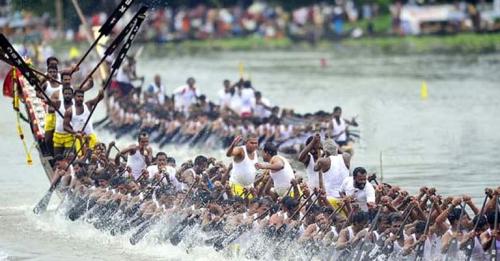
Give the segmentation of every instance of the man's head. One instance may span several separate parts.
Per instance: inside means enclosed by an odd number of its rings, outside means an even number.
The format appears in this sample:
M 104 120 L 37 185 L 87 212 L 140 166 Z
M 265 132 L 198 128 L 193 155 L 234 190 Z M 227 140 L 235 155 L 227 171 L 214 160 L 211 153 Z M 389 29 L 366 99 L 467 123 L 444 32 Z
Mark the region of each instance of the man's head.
M 254 95 L 255 98 L 258 102 L 262 97 L 262 96 L 261 92 L 257 91 L 256 91 Z
M 208 159 L 204 156 L 200 155 L 196 157 L 194 161 L 194 166 L 193 168 L 196 173 L 199 174 L 203 173 L 208 167 Z
M 381 233 L 391 228 L 391 217 L 388 215 L 381 214 L 380 218 L 379 216 L 378 224 L 377 228 L 380 233 L 381 231 Z
M 481 215 L 483 216 L 476 215 L 473 219 L 472 221 L 475 225 L 476 223 L 478 224 L 476 230 L 478 233 L 482 233 L 486 231 L 488 228 L 488 221 L 486 217 L 487 216 Z
M 337 106 L 335 108 L 334 106 L 333 112 L 333 116 L 336 118 L 340 118 L 341 114 L 342 114 L 342 110 L 341 107 Z
M 454 225 L 458 225 L 459 220 L 461 215 L 461 208 L 454 208 L 448 213 L 448 217 L 447 217 L 450 223 L 450 224 Z
M 159 76 L 158 74 L 154 76 L 154 81 L 157 86 L 160 87 L 161 83 L 161 79 L 160 74 Z
M 419 239 L 421 235 L 424 234 L 426 225 L 426 222 L 421 220 L 422 221 L 418 221 L 415 226 L 415 234 L 416 234 Z
M 74 95 L 75 105 L 80 106 L 82 106 L 84 101 L 84 91 L 80 89 L 77 89 L 74 91 Z
M 189 77 L 187 80 L 187 85 L 192 88 L 194 87 L 195 83 L 195 79 L 193 77 Z
M 365 188 L 367 180 L 367 171 L 362 167 L 358 167 L 354 169 L 353 174 L 353 184 L 355 188 L 361 189 L 361 190 Z
M 73 89 L 71 87 L 67 86 L 65 88 L 64 86 L 62 90 L 64 102 L 67 103 L 71 102 L 74 96 Z
M 262 155 L 265 162 L 269 162 L 273 156 L 277 155 L 278 150 L 277 146 L 272 143 L 273 142 L 266 142 L 263 149 L 263 155 Z
M 259 144 L 258 143 L 258 137 L 254 135 L 249 135 L 246 139 L 245 146 L 248 153 L 252 153 L 257 150 Z
M 353 226 L 356 230 L 360 231 L 359 230 L 363 229 L 368 221 L 368 213 L 363 211 L 359 211 L 354 214 L 353 213 L 352 220 Z
M 167 165 L 175 168 L 176 167 L 176 163 L 175 158 L 171 157 L 168 157 L 167 160 Z
M 77 178 L 81 178 L 85 176 L 87 172 L 86 171 L 85 167 L 85 163 L 84 163 L 80 161 L 77 161 L 71 165 L 73 165 L 73 170 Z
M 323 146 L 323 150 L 327 156 L 334 156 L 338 154 L 338 148 L 336 144 L 333 139 L 326 139 L 323 143 L 322 148 Z
M 167 158 L 168 158 L 166 153 L 164 152 L 158 152 L 156 155 L 156 163 L 159 168 L 165 167 L 167 164 Z
M 400 229 L 402 222 L 403 224 L 403 217 L 400 213 L 396 212 L 392 212 L 394 213 L 389 214 L 388 218 L 389 218 L 391 228 L 390 228 L 392 233 L 398 233 L 396 232 Z
M 149 136 L 147 132 L 141 132 L 138 138 L 139 147 L 142 149 L 143 149 L 149 145 Z
M 223 81 L 224 91 L 227 93 L 230 91 L 231 87 L 230 81 L 226 79 Z
M 64 88 L 65 86 L 70 87 L 71 85 L 72 77 L 71 72 L 67 71 L 63 71 L 62 73 L 61 71 L 61 82 Z
M 58 67 L 55 65 L 49 65 L 47 71 L 48 74 L 51 78 L 56 79 L 57 79 L 58 75 Z
M 46 59 L 46 63 L 47 67 L 54 66 L 58 67 L 59 61 L 56 57 L 52 56 Z

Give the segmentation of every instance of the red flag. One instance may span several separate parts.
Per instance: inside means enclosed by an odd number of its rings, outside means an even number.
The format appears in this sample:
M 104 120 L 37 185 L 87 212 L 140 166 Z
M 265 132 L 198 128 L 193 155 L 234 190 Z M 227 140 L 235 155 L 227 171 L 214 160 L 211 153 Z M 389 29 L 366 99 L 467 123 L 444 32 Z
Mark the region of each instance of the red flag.
M 14 88 L 13 90 L 14 85 L 14 81 L 16 81 L 18 87 L 19 85 L 20 87 L 18 78 L 20 74 L 21 75 L 20 71 L 17 69 L 13 68 L 9 70 L 4 80 L 3 87 L 3 94 L 4 96 L 13 98 L 14 94 Z M 14 71 L 15 69 L 15 73 L 13 73 Z

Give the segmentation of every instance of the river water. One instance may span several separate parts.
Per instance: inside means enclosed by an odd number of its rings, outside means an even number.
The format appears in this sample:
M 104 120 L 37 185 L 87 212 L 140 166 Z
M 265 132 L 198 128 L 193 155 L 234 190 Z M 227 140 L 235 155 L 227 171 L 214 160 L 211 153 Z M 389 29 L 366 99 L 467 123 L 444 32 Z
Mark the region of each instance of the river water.
M 223 79 L 238 80 L 238 63 L 244 63 L 245 75 L 251 77 L 255 87 L 275 104 L 301 112 L 322 110 L 331 111 L 334 106 L 342 106 L 346 119 L 357 114 L 361 139 L 356 145 L 352 166 L 363 166 L 379 175 L 382 155 L 383 181 L 404 187 L 414 192 L 422 185 L 437 187 L 438 192 L 448 195 L 470 193 L 477 202 L 481 201 L 484 187 L 500 186 L 500 151 L 497 147 L 500 143 L 500 122 L 497 117 L 500 112 L 500 54 L 466 55 L 354 55 L 345 53 L 340 49 L 333 52 L 241 52 L 215 53 L 142 59 L 138 65 L 138 71 L 150 81 L 155 73 L 161 74 L 169 93 L 191 76 L 196 78 L 199 89 L 211 99 L 216 99 L 216 92 L 221 88 Z M 89 225 L 72 223 L 51 212 L 37 218 L 30 210 L 43 195 L 49 184 L 34 152 L 34 166 L 27 166 L 21 143 L 15 130 L 15 115 L 11 113 L 9 100 L 1 98 L 0 109 L 4 113 L 0 120 L 0 248 L 0 259 L 17 260 L 25 259 L 44 260 L 87 260 L 150 259 L 194 260 L 220 259 L 219 255 L 211 249 L 199 248 L 188 254 L 182 249 L 168 245 L 157 246 L 146 242 L 130 247 L 125 236 L 116 238 L 97 232 Z M 206 151 L 188 151 L 184 148 L 169 147 L 165 150 L 179 161 Z M 425 101 L 420 98 L 420 90 L 423 80 L 427 83 L 429 96 Z M 117 142 L 123 147 L 132 141 L 125 139 Z M 106 133 L 99 133 L 104 140 L 111 136 Z M 222 156 L 222 152 L 210 150 L 211 154 Z M 321 66 L 320 59 L 326 59 L 326 67 Z M 95 120 L 103 116 L 102 111 L 97 113 Z M 56 207 L 55 196 L 51 210 Z

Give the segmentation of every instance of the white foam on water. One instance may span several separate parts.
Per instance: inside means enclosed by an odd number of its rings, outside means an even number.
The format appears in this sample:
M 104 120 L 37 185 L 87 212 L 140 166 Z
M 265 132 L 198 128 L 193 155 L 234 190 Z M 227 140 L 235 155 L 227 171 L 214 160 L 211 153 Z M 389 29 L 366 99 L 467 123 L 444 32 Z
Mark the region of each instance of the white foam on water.
M 128 240 L 134 231 L 121 235 L 112 236 L 107 232 L 102 232 L 94 228 L 93 225 L 80 220 L 73 222 L 54 211 L 49 211 L 39 216 L 35 216 L 32 212 L 26 211 L 25 215 L 35 226 L 36 230 L 47 233 L 54 237 L 62 239 L 75 245 L 94 247 L 101 249 L 112 250 L 119 253 L 117 257 L 121 255 L 131 257 L 139 256 L 142 258 L 162 259 L 166 258 L 173 260 L 220 260 L 225 258 L 210 247 L 197 247 L 187 252 L 184 248 L 166 243 L 159 243 L 154 236 L 155 230 L 150 233 L 140 242 L 136 245 L 131 245 Z M 85 256 L 96 258 L 103 258 L 86 250 Z M 115 259 L 114 253 L 112 254 L 109 259 Z
M 0 249 L 0 261 L 7 260 L 8 260 L 9 257 L 8 252 L 7 254 L 4 250 Z

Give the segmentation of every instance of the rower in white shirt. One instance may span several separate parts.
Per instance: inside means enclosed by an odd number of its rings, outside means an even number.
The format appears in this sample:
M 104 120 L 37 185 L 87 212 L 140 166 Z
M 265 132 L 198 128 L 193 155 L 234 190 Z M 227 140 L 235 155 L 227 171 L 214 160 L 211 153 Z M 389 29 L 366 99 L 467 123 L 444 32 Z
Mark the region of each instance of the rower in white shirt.
M 163 105 L 165 101 L 166 88 L 162 84 L 160 75 L 155 75 L 154 80 L 154 82 L 149 85 L 148 90 L 148 95 L 149 95 L 151 99 L 153 99 L 157 100 L 158 104 Z
M 220 90 L 218 94 L 220 108 L 228 108 L 230 105 L 232 96 L 231 91 L 231 86 L 230 81 L 226 79 L 223 82 L 224 89 Z
M 189 109 L 192 104 L 196 103 L 197 99 L 198 95 L 199 97 L 198 91 L 195 85 L 196 81 L 193 77 L 189 77 L 187 80 L 186 85 L 184 85 L 176 89 L 177 90 L 173 93 L 176 95 L 176 103 L 175 105 L 177 109 L 182 109 L 186 115 L 189 113 Z
M 345 196 L 352 197 L 359 206 L 363 211 L 368 211 L 368 209 L 375 206 L 375 191 L 372 185 L 368 182 L 367 177 L 367 171 L 361 167 L 356 167 L 353 172 L 353 176 L 346 178 L 341 186 L 340 194 Z
M 156 155 L 156 164 L 152 165 L 147 168 L 148 174 L 149 174 L 148 179 L 150 181 L 154 184 L 160 181 L 165 185 L 172 185 L 177 191 L 181 191 L 184 187 L 181 182 L 178 181 L 176 177 L 176 170 L 173 166 L 169 165 L 167 160 L 168 158 L 166 153 L 162 152 L 158 152 Z
M 273 182 L 273 187 L 276 194 L 281 197 L 286 196 L 286 194 L 291 185 L 291 181 L 295 179 L 295 175 L 293 170 L 288 160 L 285 158 L 277 154 L 278 150 L 277 146 L 270 142 L 267 142 L 264 146 L 262 155 L 265 163 L 256 163 L 255 165 L 256 169 L 268 170 Z

